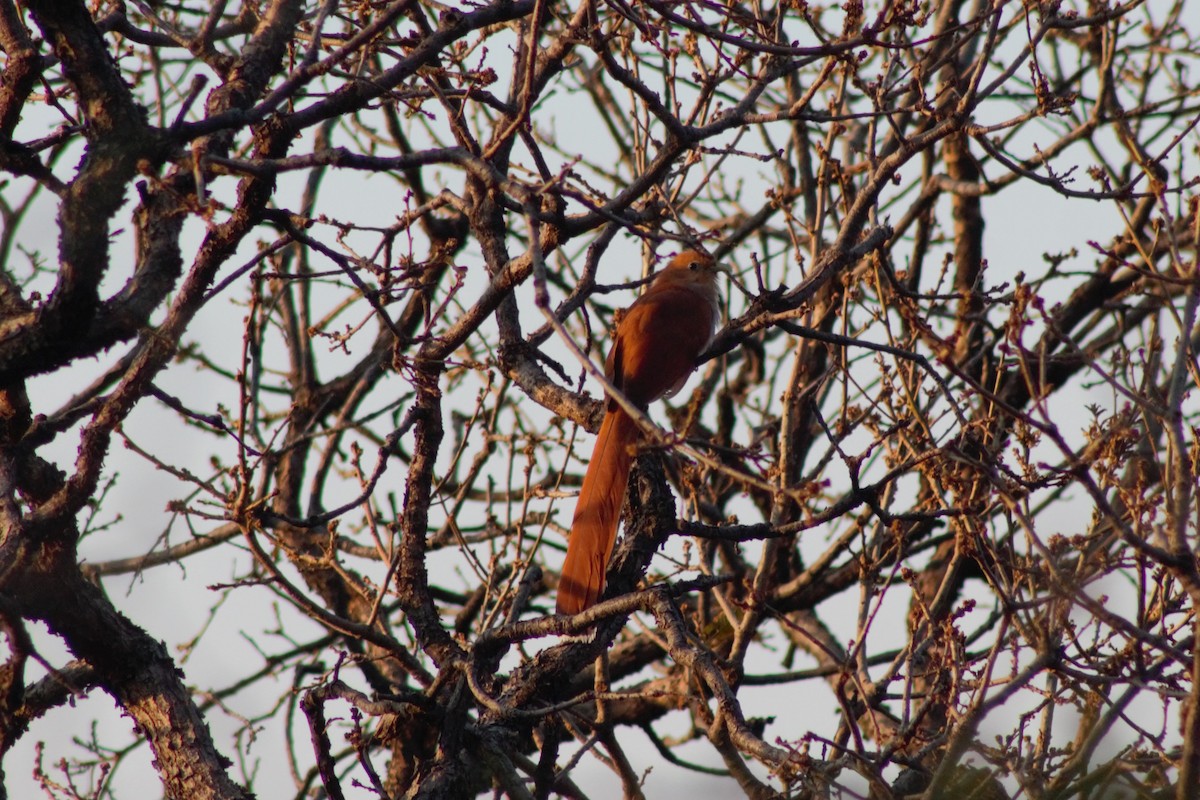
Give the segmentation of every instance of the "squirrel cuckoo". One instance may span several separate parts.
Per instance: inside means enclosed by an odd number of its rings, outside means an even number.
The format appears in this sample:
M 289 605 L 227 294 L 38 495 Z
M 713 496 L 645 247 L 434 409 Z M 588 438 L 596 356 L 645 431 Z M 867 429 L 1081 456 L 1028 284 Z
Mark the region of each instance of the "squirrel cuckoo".
M 703 252 L 687 251 L 674 257 L 620 319 L 604 370 L 610 383 L 634 405 L 643 409 L 653 401 L 681 390 L 694 368 L 698 357 L 711 340 L 720 314 L 716 278 L 724 268 Z M 557 611 L 561 614 L 578 614 L 597 602 L 603 591 L 607 564 L 615 541 L 619 517 L 638 436 L 638 425 L 610 396 L 577 503 L 557 595 Z

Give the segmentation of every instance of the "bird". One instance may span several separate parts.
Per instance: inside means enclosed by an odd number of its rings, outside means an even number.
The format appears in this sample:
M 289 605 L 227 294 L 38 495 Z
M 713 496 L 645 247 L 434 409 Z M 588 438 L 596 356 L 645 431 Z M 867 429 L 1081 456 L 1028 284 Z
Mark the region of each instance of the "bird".
M 608 383 L 636 407 L 644 409 L 655 400 L 681 390 L 696 366 L 697 358 L 711 341 L 721 314 L 716 277 L 727 269 L 706 253 L 690 249 L 673 257 L 641 296 L 620 316 L 604 368 Z M 612 396 L 607 396 L 605 413 L 578 498 L 557 591 L 556 611 L 560 614 L 578 614 L 596 603 L 604 590 L 607 564 L 612 552 L 627 482 L 639 433 L 636 422 Z

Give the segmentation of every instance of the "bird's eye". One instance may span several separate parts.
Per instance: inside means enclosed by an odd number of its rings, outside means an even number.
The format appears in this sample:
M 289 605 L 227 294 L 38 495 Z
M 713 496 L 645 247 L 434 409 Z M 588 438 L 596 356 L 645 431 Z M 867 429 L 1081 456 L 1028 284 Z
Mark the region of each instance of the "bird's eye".
M 695 261 L 694 261 L 689 264 L 689 269 L 693 271 L 697 270 L 699 267 L 699 262 Z

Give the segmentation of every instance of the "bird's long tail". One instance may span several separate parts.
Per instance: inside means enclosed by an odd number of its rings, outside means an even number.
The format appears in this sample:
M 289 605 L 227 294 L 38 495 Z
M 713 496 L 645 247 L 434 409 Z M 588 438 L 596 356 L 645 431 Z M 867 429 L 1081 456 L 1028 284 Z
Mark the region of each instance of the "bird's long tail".
M 606 568 L 615 540 L 619 517 L 633 457 L 632 448 L 638 433 L 635 422 L 623 411 L 617 408 L 607 411 L 603 420 L 577 503 L 557 595 L 557 611 L 561 614 L 577 614 L 596 603 L 604 589 Z

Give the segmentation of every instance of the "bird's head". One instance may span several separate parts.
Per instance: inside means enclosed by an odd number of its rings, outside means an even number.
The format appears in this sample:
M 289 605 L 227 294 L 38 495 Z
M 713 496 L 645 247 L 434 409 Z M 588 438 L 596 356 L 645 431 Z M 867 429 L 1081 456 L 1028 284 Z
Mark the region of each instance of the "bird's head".
M 660 273 L 659 279 L 671 282 L 678 282 L 711 286 L 715 286 L 718 274 L 729 274 L 730 270 L 707 254 L 696 250 L 687 250 L 673 257 Z

